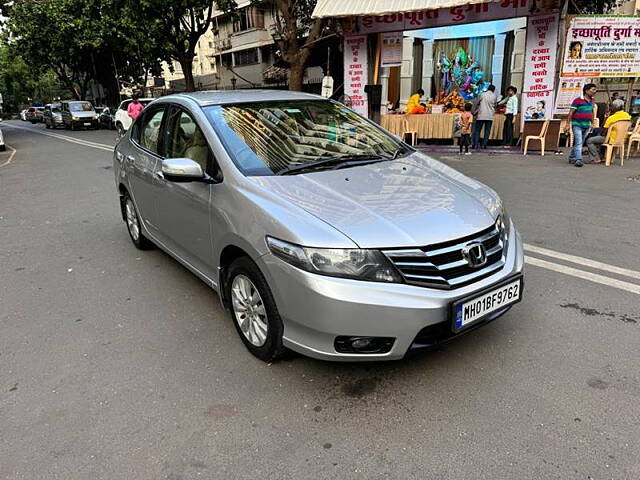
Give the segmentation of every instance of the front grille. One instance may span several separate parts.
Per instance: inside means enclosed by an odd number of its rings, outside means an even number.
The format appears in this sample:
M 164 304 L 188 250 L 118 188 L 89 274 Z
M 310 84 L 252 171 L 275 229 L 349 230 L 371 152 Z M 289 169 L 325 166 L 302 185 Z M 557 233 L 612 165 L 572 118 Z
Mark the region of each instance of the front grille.
M 382 251 L 401 273 L 406 283 L 419 286 L 442 289 L 455 289 L 472 283 L 490 275 L 503 268 L 505 263 L 504 252 L 505 237 L 504 231 L 498 228 L 498 223 L 475 234 L 449 241 L 424 247 L 406 249 L 388 249 Z M 471 242 L 481 242 L 486 250 L 487 262 L 480 268 L 471 267 L 463 257 L 462 249 Z

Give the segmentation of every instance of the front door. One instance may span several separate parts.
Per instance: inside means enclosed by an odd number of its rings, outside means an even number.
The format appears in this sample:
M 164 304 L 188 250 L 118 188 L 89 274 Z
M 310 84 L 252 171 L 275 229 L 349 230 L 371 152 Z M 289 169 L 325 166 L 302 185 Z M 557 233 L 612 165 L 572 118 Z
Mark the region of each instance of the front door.
M 157 200 L 158 224 L 170 247 L 191 265 L 210 278 L 214 278 L 212 240 L 210 226 L 210 204 L 214 185 L 196 181 L 187 183 L 180 183 L 159 179 L 161 187 Z M 203 172 L 212 172 L 213 156 L 201 129 L 190 114 L 181 108 L 173 106 L 168 114 L 165 131 L 166 158 L 190 158 L 201 165 Z
M 125 160 L 132 196 L 142 220 L 150 233 L 153 235 L 157 233 L 157 215 L 155 202 L 158 192 L 158 186 L 156 172 L 159 168 L 163 155 L 163 147 L 161 131 L 166 108 L 165 106 L 158 106 L 144 112 L 140 122 L 131 133 L 132 146 Z

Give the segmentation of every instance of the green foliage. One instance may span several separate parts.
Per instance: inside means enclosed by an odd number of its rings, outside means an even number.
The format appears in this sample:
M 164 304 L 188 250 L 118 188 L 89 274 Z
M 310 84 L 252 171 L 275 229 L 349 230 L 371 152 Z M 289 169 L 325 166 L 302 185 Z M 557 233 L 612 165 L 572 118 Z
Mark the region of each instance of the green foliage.
M 83 98 L 91 81 L 96 81 L 107 87 L 112 97 L 118 97 L 117 84 L 114 71 L 116 67 L 121 69 L 127 83 L 141 83 L 149 70 L 158 70 L 160 60 L 167 57 L 164 39 L 152 30 L 153 22 L 140 21 L 136 11 L 130 8 L 128 0 L 22 0 L 11 4 L 8 27 L 10 47 L 29 59 L 29 65 L 35 74 L 50 70 L 54 71 L 61 83 L 77 98 Z
M 179 62 L 185 75 L 186 88 L 191 91 L 195 89 L 193 80 L 192 63 L 198 41 L 211 25 L 212 15 L 215 5 L 211 0 L 126 0 L 127 6 L 133 14 L 133 18 L 144 19 L 141 23 L 146 23 L 154 41 L 161 41 L 168 57 Z
M 5 112 L 17 112 L 23 106 L 36 101 L 48 102 L 53 98 L 65 95 L 54 73 L 49 71 L 36 75 L 32 73 L 21 55 L 13 56 L 6 44 L 0 42 L 0 92 L 3 96 L 3 108 Z

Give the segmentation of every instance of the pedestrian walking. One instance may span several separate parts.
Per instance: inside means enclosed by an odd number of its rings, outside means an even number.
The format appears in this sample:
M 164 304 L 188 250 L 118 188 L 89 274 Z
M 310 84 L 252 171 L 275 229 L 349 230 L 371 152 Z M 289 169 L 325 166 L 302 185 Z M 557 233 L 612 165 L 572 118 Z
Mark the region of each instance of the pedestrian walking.
M 473 116 L 471 112 L 474 106 L 470 103 L 465 103 L 465 111 L 461 114 L 460 118 L 461 130 L 461 134 L 459 142 L 460 154 L 464 153 L 463 152 L 463 146 L 465 150 L 464 155 L 470 155 L 469 148 L 471 141 L 471 132 L 472 128 Z
M 573 148 L 569 157 L 569 163 L 573 164 L 577 167 L 583 167 L 582 154 L 583 144 L 592 124 L 594 116 L 594 97 L 597 92 L 596 84 L 590 83 L 583 86 L 583 96 L 575 99 L 572 103 L 570 108 L 569 117 L 573 134 Z
M 512 146 L 513 142 L 514 120 L 518 110 L 518 105 L 517 88 L 511 85 L 507 90 L 507 97 L 500 102 L 502 104 L 506 104 L 505 119 L 503 129 L 503 147 L 507 148 Z
M 480 137 L 481 131 L 484 127 L 484 137 L 482 141 L 482 148 L 486 149 L 488 144 L 497 102 L 497 98 L 495 94 L 495 85 L 490 85 L 487 90 L 479 96 L 475 111 L 475 121 L 473 129 L 472 144 L 473 142 L 472 148 L 479 148 L 480 144 Z
M 128 105 L 127 112 L 129 117 L 134 121 L 135 121 L 144 109 L 144 105 L 139 102 L 138 95 L 133 94 L 132 98 L 132 102 Z

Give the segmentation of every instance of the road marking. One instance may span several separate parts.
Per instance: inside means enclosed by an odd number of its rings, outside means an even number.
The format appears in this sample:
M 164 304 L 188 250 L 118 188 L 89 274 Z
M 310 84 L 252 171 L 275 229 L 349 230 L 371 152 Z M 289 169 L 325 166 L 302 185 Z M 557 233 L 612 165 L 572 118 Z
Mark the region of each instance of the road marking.
M 16 149 L 7 144 L 4 145 L 11 150 L 13 150 L 12 151 L 8 159 L 4 163 L 0 164 L 0 167 L 3 167 L 10 164 L 11 163 L 16 152 Z
M 562 253 L 524 243 L 524 247 L 525 251 L 535 253 L 585 266 L 617 274 L 636 279 L 640 279 L 640 272 L 615 266 L 581 257 Z
M 27 127 L 20 126 L 12 124 L 6 124 L 4 125 L 10 128 L 14 128 L 27 131 L 46 136 L 73 143 L 92 148 L 94 148 L 106 151 L 113 152 L 115 147 L 104 144 L 99 143 L 59 134 L 42 131 Z
M 547 269 L 607 286 L 616 288 L 640 295 L 640 285 L 635 284 L 619 280 L 602 275 L 551 262 L 533 257 L 527 256 L 525 254 L 525 262 L 532 265 Z

